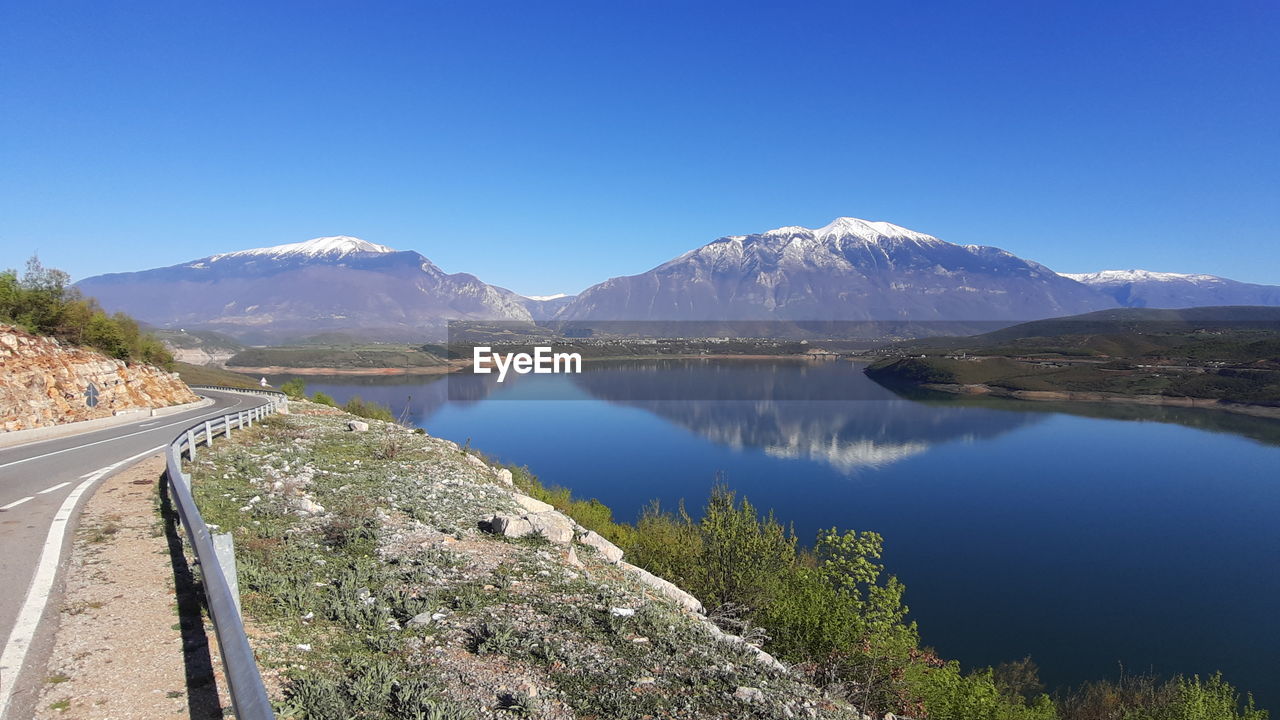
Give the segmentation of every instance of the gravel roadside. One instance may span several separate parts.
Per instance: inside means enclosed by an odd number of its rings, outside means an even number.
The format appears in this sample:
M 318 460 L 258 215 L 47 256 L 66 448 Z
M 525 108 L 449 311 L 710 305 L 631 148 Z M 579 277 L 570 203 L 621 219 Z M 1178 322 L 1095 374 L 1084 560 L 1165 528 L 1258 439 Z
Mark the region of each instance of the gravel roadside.
M 164 468 L 163 456 L 155 455 L 105 480 L 85 506 L 66 575 L 66 586 L 52 652 L 35 717 L 39 719 L 134 720 L 165 717 L 220 718 L 228 700 L 218 695 L 219 682 L 215 681 L 216 649 L 199 613 L 199 599 L 190 585 L 188 570 L 174 535 L 181 529 L 163 519 L 159 490 Z

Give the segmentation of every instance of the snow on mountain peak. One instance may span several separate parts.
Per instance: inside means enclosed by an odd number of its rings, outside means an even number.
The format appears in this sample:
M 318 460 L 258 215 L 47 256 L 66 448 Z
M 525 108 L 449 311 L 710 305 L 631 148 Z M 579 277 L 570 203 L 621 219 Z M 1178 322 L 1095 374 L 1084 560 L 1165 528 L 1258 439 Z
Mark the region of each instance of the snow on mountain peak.
M 555 293 L 557 294 L 538 296 L 525 296 L 527 299 L 537 301 L 548 301 L 568 297 L 568 294 L 564 293 Z
M 290 257 L 303 256 L 310 257 L 333 256 L 342 257 L 356 252 L 379 253 L 391 253 L 396 251 L 389 247 L 365 241 L 359 238 L 348 236 L 329 236 L 316 238 L 307 241 L 253 249 L 215 255 L 209 259 L 213 261 L 231 257 L 264 256 Z
M 1136 269 L 1128 270 L 1107 270 L 1091 273 L 1060 273 L 1063 276 L 1088 285 L 1115 285 L 1136 282 L 1174 282 L 1178 281 L 1194 283 L 1215 282 L 1221 282 L 1221 278 L 1212 275 L 1159 272 Z
M 797 226 L 787 226 L 768 231 L 761 235 L 770 236 L 810 235 L 816 239 L 823 240 L 832 237 L 853 237 L 870 243 L 883 238 L 912 240 L 926 242 L 940 242 L 937 238 L 910 230 L 887 222 L 877 221 L 869 221 L 851 217 L 839 217 L 821 228 L 813 229 Z

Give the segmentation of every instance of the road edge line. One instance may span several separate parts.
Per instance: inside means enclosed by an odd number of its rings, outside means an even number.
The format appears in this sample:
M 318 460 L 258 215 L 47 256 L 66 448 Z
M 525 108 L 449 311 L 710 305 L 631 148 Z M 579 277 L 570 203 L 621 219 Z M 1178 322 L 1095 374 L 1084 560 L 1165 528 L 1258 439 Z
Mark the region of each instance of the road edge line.
M 11 700 L 29 650 L 47 606 L 49 596 L 58 573 L 66 530 L 75 508 L 83 494 L 96 482 L 111 472 L 163 450 L 165 446 L 161 445 L 102 468 L 77 485 L 64 501 L 53 518 L 28 592 L 0 658 L 0 719 L 7 716 Z

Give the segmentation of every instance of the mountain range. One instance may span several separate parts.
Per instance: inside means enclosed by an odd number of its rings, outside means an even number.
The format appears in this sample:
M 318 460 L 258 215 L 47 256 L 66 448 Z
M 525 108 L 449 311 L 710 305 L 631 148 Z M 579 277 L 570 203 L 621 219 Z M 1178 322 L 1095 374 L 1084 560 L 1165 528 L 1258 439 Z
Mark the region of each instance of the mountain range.
M 1080 313 L 1111 306 L 1112 302 L 1087 286 L 998 248 L 973 245 L 961 246 L 884 222 L 869 222 L 853 218 L 839 218 L 822 228 L 784 227 L 757 234 L 723 237 L 639 275 L 614 278 L 587 289 L 557 315 L 560 320 L 726 321 L 972 321 L 1032 319 Z
M 1280 287 L 1245 283 L 1205 274 L 1188 274 L 1134 270 L 1110 270 L 1086 274 L 1064 274 L 1064 276 L 1085 284 L 1109 296 L 1122 307 L 1181 308 L 1207 306 L 1250 305 L 1271 306 L 1280 305 Z
M 278 246 L 220 254 L 164 268 L 91 277 L 76 283 L 82 292 L 93 297 L 109 310 L 122 310 L 144 322 L 162 328 L 196 328 L 216 330 L 251 343 L 270 343 L 312 334 L 337 331 L 383 340 L 417 340 L 442 337 L 448 320 L 500 320 L 533 322 L 526 298 L 465 273 L 447 274 L 416 251 L 399 251 L 352 237 L 337 236 Z
M 1138 270 L 1065 275 L 996 247 L 955 244 L 889 223 L 842 217 L 818 229 L 790 226 L 755 234 L 724 236 L 640 274 L 609 279 L 575 295 L 525 297 L 466 273 L 445 273 L 424 256 L 346 236 L 325 237 L 297 243 L 218 254 L 170 267 L 86 278 L 76 285 L 110 310 L 122 310 L 157 328 L 215 329 L 250 343 L 275 343 L 321 333 L 340 332 L 371 339 L 416 341 L 442 339 L 449 320 L 535 322 L 561 321 L 732 322 L 1018 322 L 1120 307 L 1188 307 L 1208 305 L 1280 305 L 1280 287 L 1242 283 L 1214 276 L 1151 272 Z

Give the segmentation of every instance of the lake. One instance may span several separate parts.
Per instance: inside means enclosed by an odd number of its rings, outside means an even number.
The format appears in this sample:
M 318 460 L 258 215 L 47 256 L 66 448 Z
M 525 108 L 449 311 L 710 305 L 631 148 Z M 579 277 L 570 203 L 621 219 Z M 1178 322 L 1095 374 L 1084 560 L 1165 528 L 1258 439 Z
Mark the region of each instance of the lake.
M 470 445 L 507 462 L 526 465 L 548 485 L 561 485 L 610 505 L 619 519 L 631 520 L 653 499 L 672 509 L 682 499 L 697 510 L 718 478 L 765 510 L 772 509 L 807 543 L 824 526 L 877 531 L 885 537 L 885 565 L 907 586 L 906 601 L 926 643 L 969 668 L 1032 656 L 1050 687 L 1151 669 L 1164 674 L 1221 672 L 1237 687 L 1253 691 L 1262 706 L 1280 710 L 1280 421 L 1203 411 L 1127 406 L 1064 405 L 930 396 L 902 397 L 869 380 L 854 363 L 751 362 L 738 360 L 588 364 L 583 375 L 526 375 L 497 384 L 491 376 L 306 378 L 309 392 L 324 391 L 342 402 L 354 394 L 386 404 L 432 434 Z

